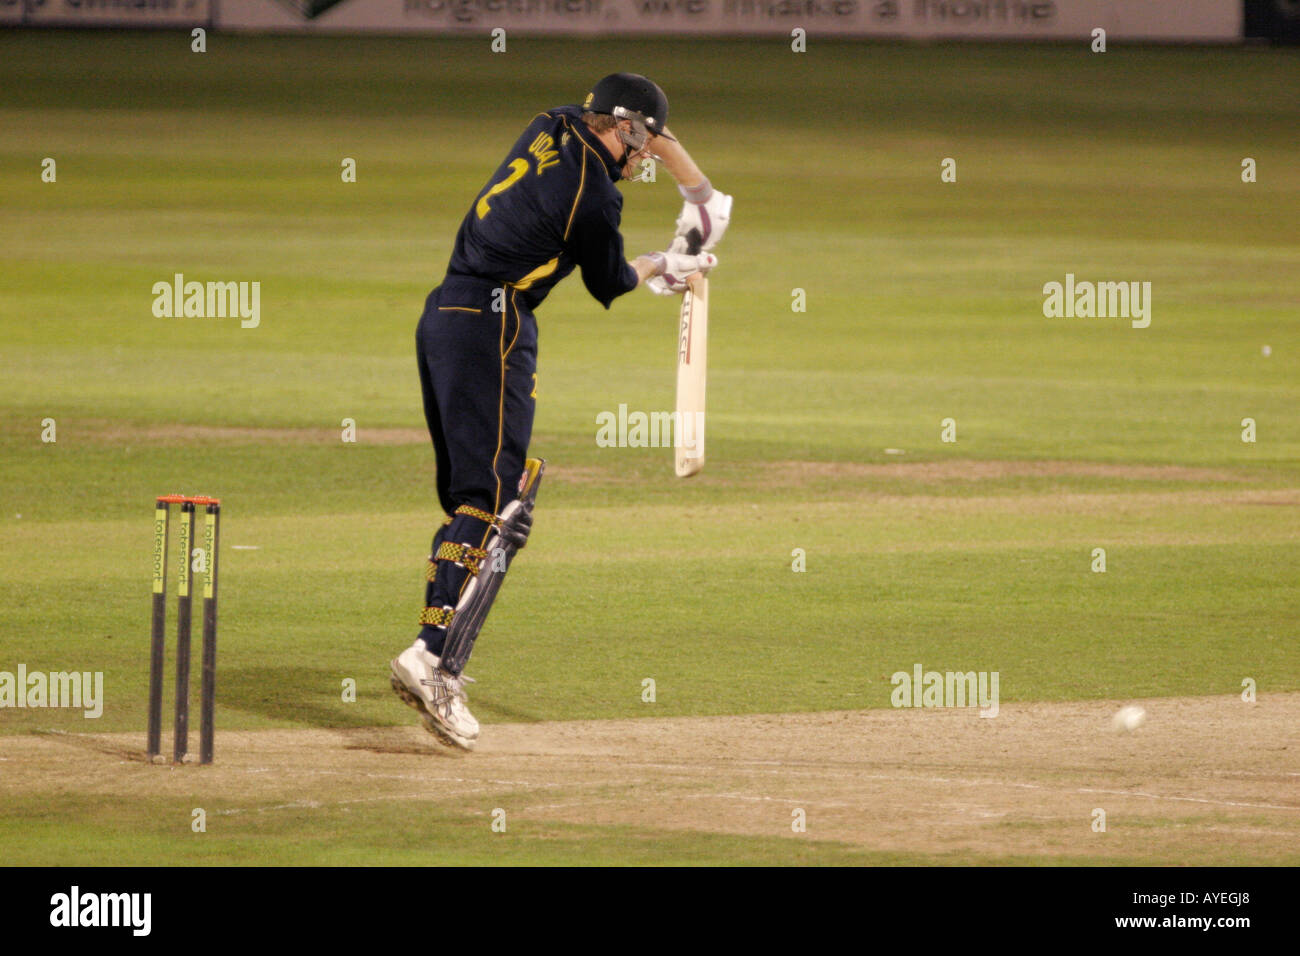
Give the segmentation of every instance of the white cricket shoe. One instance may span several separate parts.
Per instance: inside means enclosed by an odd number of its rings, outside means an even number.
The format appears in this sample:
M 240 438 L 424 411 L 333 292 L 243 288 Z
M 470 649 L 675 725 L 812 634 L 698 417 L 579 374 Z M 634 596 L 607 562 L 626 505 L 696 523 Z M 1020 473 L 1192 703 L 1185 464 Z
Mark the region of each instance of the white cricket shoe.
M 418 640 L 391 662 L 391 686 L 403 701 L 421 713 L 422 721 L 426 729 L 447 743 L 466 750 L 472 750 L 480 731 L 479 724 L 467 708 L 464 682 L 474 682 L 464 675 L 456 677 L 441 669 L 439 657 L 430 652 L 422 640 Z

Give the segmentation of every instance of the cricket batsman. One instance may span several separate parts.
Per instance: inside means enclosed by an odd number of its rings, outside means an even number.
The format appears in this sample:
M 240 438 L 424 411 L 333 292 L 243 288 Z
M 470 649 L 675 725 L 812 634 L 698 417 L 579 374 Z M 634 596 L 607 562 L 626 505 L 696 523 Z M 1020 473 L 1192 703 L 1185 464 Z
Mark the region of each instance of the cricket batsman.
M 608 310 L 613 300 L 644 283 L 662 295 L 683 292 L 688 277 L 718 264 L 711 250 L 728 227 L 732 197 L 716 191 L 667 127 L 668 102 L 662 89 L 642 75 L 616 72 L 598 81 L 580 106 L 562 106 L 536 114 L 473 202 L 458 231 L 444 280 L 428 296 L 415 336 L 425 415 L 435 452 L 437 492 L 445 517 L 432 542 L 419 637 L 391 663 L 391 685 L 404 702 L 417 710 L 426 729 L 451 746 L 472 750 L 480 729 L 466 704 L 463 668 L 514 554 L 527 542 L 544 460 L 527 458 L 537 395 L 537 308 L 556 284 L 578 267 L 588 292 Z M 619 228 L 623 198 L 615 183 L 637 176 L 646 157 L 657 159 L 672 174 L 685 201 L 668 249 L 627 260 Z

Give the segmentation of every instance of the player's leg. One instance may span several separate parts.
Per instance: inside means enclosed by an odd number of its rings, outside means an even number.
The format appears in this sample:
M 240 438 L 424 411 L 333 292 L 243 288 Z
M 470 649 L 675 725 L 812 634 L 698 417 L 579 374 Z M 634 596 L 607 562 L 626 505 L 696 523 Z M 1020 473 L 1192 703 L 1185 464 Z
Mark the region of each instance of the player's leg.
M 544 462 L 527 459 L 536 403 L 536 321 L 527 310 L 518 308 L 513 295 L 508 303 L 502 374 L 502 437 L 493 470 L 500 491 L 496 497 L 497 504 L 488 526 L 488 535 L 476 553 L 476 565 L 469 570 L 458 595 L 441 655 L 441 667 L 455 677 L 462 671 L 515 553 L 524 545 L 532 526 L 532 510 Z
M 454 466 L 443 421 L 447 409 L 458 407 L 453 389 L 438 389 L 438 381 L 457 378 L 457 356 L 465 359 L 455 331 L 445 320 L 451 311 L 440 307 L 440 286 L 429 295 L 416 332 L 417 358 L 426 422 L 435 452 L 437 494 L 446 516 L 435 534 L 427 564 L 429 570 L 425 587 L 425 611 L 421 616 L 422 628 L 414 643 L 392 661 L 390 683 L 401 699 L 420 713 L 426 728 L 445 738 L 445 732 L 432 716 L 440 707 L 450 711 L 452 702 L 439 702 L 433 678 L 439 664 L 438 656 L 445 632 L 430 615 L 429 608 L 440 608 L 447 601 L 439 595 L 432 568 L 436 565 L 433 559 L 451 529 L 452 515 L 457 506 L 449 493 Z M 466 747 L 477 734 L 477 727 L 466 713 L 455 722 Z M 453 403 L 444 409 L 443 400 L 449 400 Z
M 517 319 L 513 313 L 492 312 L 487 289 L 460 290 L 450 299 L 458 305 L 442 308 L 426 334 L 424 348 L 438 407 L 447 463 L 442 472 L 440 490 L 449 519 L 432 554 L 422 635 L 431 652 L 441 655 L 446 629 L 467 582 L 483 557 L 492 522 L 510 485 L 501 477 L 511 455 L 509 408 L 506 401 L 507 355 Z
M 425 359 L 424 337 L 428 323 L 436 320 L 439 289 L 435 289 L 427 300 L 425 310 L 417 327 L 416 348 L 425 418 L 435 453 L 435 481 L 440 504 L 448 516 L 435 532 L 427 565 L 431 568 L 450 521 L 450 514 L 456 507 L 449 494 L 451 467 L 429 363 Z M 418 637 L 435 652 L 441 648 L 442 632 L 424 624 Z M 433 575 L 429 573 L 425 589 L 425 605 L 429 606 L 435 600 L 433 592 Z
M 446 629 L 463 590 L 486 554 L 484 548 L 503 502 L 516 494 L 504 470 L 517 458 L 521 461 L 532 426 L 532 353 L 514 353 L 522 337 L 535 349 L 535 323 L 521 336 L 521 316 L 511 307 L 503 313 L 491 311 L 491 286 L 454 284 L 449 281 L 432 312 L 421 323 L 422 381 L 428 382 L 436 415 L 430 431 L 443 454 L 439 458 L 439 492 L 450 519 L 436 536 L 420 641 L 394 662 L 394 687 L 406 702 L 422 711 L 426 728 L 458 746 L 471 747 L 479 728 L 465 704 L 460 675 L 439 671 L 438 664 Z M 520 406 L 521 393 L 528 398 L 526 407 Z M 528 388 L 523 390 L 525 361 Z

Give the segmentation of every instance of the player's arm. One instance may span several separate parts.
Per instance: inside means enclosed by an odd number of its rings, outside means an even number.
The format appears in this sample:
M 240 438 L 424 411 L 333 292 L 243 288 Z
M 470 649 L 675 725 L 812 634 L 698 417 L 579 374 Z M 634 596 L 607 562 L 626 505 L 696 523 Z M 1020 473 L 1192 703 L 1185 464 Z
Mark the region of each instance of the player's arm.
M 650 255 L 643 255 L 631 260 L 631 264 L 637 275 L 638 286 L 650 278 L 662 274 L 663 265 Z
M 567 247 L 581 271 L 583 282 L 590 294 L 607 309 L 615 298 L 638 287 L 642 280 L 641 267 L 625 258 L 623 240 L 619 230 L 620 209 L 615 205 L 582 205 L 571 229 Z
M 630 261 L 624 257 L 624 242 L 619 230 L 621 206 L 621 200 L 605 205 L 581 206 L 570 234 L 568 249 L 581 270 L 583 281 L 590 294 L 608 309 L 613 299 L 634 289 L 652 277 L 659 276 L 675 281 L 695 272 L 707 270 L 718 262 L 713 255 L 687 255 L 674 248 L 664 252 L 639 256 Z
M 702 240 L 701 249 L 709 250 L 719 242 L 729 225 L 732 197 L 715 189 L 683 146 L 665 128 L 664 135 L 652 136 L 649 145 L 651 151 L 675 179 L 685 203 L 676 223 L 676 236 L 684 237 L 693 230 L 698 230 Z
M 704 174 L 683 146 L 666 128 L 663 135 L 652 135 L 649 144 L 653 154 L 667 169 L 677 182 L 685 198 L 700 202 L 708 198 L 707 194 L 711 189 Z
M 670 294 L 684 291 L 687 277 L 699 273 L 707 273 L 719 263 L 717 257 L 711 253 L 692 254 L 681 250 L 677 241 L 667 250 L 638 257 L 630 263 L 637 272 L 639 285 L 654 278 L 661 281 L 651 283 L 652 290 L 660 294 Z

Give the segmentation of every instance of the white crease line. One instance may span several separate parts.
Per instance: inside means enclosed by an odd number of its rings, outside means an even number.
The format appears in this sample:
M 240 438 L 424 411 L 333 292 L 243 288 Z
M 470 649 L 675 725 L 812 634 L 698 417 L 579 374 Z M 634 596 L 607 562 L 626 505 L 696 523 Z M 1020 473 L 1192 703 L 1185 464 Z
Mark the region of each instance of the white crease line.
M 1109 790 L 1097 788 L 1081 788 L 1074 792 L 1085 793 L 1094 793 L 1123 796 L 1138 797 L 1153 799 L 1258 809 L 1268 809 L 1300 811 L 1300 806 L 1287 806 L 1216 800 L 1204 798 L 1164 795 L 1138 791 Z
M 773 769 L 761 769 L 774 766 L 781 767 L 778 761 L 748 761 L 718 764 L 681 764 L 632 761 L 620 761 L 620 765 L 681 772 L 692 778 L 698 778 L 702 771 L 729 771 L 741 773 L 760 773 L 779 776 L 788 775 L 873 780 L 955 784 L 959 786 L 1002 786 L 1028 790 L 1062 793 L 1102 793 L 1110 795 L 1131 796 L 1175 802 L 1195 802 L 1209 805 L 1246 808 L 1300 811 L 1300 806 L 1289 806 L 1155 794 L 1141 791 L 1122 791 L 1087 788 L 1057 788 L 1015 781 L 987 780 L 906 774 L 887 774 L 847 771 L 798 770 L 789 768 Z M 585 762 L 609 760 L 607 756 L 559 755 L 554 760 L 575 759 Z M 840 804 L 821 804 L 825 806 L 852 806 Z M 471 782 L 462 778 L 455 778 L 460 782 Z M 619 785 L 617 781 L 611 781 L 610 785 Z M 546 755 L 532 755 L 544 759 Z M 509 755 L 491 755 L 502 758 Z
M 799 807 L 809 806 L 813 807 L 855 809 L 864 809 L 862 805 L 813 800 L 813 801 L 791 798 L 775 797 L 764 795 L 751 795 L 731 793 L 700 793 L 680 795 L 684 799 L 732 799 L 753 802 L 770 802 L 787 804 Z
M 790 800 L 762 795 L 751 795 L 724 793 L 720 794 L 703 793 L 699 794 L 675 794 L 672 799 L 733 799 L 754 802 L 763 802 L 786 803 L 797 806 L 828 807 L 851 809 L 860 809 L 857 805 L 814 801 Z M 636 808 L 637 804 L 629 804 L 625 797 L 611 797 L 593 800 L 539 805 L 535 804 L 512 808 L 512 812 L 521 813 L 568 809 L 583 809 L 597 805 L 618 804 L 626 806 L 630 809 Z
M 510 812 L 518 814 L 551 810 L 570 809 L 585 809 L 600 805 L 616 804 L 631 807 L 625 797 L 619 796 L 574 802 L 540 805 L 527 805 L 511 808 Z M 471 811 L 479 814 L 483 811 Z
M 1168 800 L 1177 803 L 1192 803 L 1260 810 L 1300 810 L 1300 806 L 1280 806 L 1276 804 L 1254 804 L 1231 800 L 1211 800 L 1204 797 L 1167 796 L 1163 793 L 1123 790 L 1104 790 L 1094 787 L 1061 788 L 1004 780 L 976 780 L 946 777 L 899 777 L 893 774 L 839 774 L 862 779 L 956 784 L 963 787 L 1008 787 L 1052 793 L 1104 793 L 1109 796 L 1143 797 L 1149 800 Z M 554 790 L 566 787 L 622 787 L 630 791 L 651 783 L 644 780 L 595 780 L 579 783 L 532 783 L 521 780 L 472 779 L 458 777 L 440 778 L 432 783 L 484 783 L 489 785 L 453 792 L 422 792 L 337 801 L 328 805 L 338 806 L 375 800 L 438 799 L 495 791 L 497 787 L 519 787 L 525 790 Z M 866 804 L 849 804 L 818 800 L 803 800 L 796 797 L 775 797 L 750 793 L 675 793 L 671 799 L 692 800 L 739 800 L 841 809 L 872 809 Z M 626 803 L 623 798 L 520 808 L 526 810 L 570 808 L 605 803 Z M 325 805 L 316 800 L 297 804 L 286 804 L 251 810 L 259 814 L 267 809 L 317 809 Z M 320 774 L 352 775 L 333 770 L 321 770 Z M 219 813 L 245 813 L 247 809 L 233 809 Z M 373 775 L 395 779 L 408 779 L 399 775 Z M 741 768 L 741 773 L 754 773 Z
M 502 786 L 517 786 L 530 789 L 566 786 L 561 783 L 541 783 L 529 781 L 478 777 L 473 778 L 440 776 L 425 774 L 403 774 L 362 771 L 343 771 L 309 768 L 256 767 L 238 768 L 223 766 L 218 769 L 223 773 L 237 773 L 246 775 L 283 773 L 287 776 L 338 776 L 350 778 L 409 781 L 427 783 L 433 785 L 448 783 L 484 783 Z
M 850 771 L 837 773 L 803 772 L 803 776 L 837 777 L 864 780 L 882 780 L 896 782 L 946 783 L 961 786 L 1006 787 L 1047 792 L 1080 794 L 1097 793 L 1181 802 L 1194 802 L 1220 806 L 1291 811 L 1300 811 L 1300 806 L 1287 806 L 1156 794 L 1140 791 L 1107 790 L 1091 788 L 1059 788 L 1023 782 L 898 774 L 863 773 Z M 633 762 L 619 762 L 624 766 L 687 771 L 697 778 L 701 771 L 731 771 L 741 773 L 761 773 L 781 775 L 787 771 L 762 770 L 729 764 L 704 764 L 692 765 Z
M 261 807 L 232 808 L 214 811 L 215 815 L 232 815 L 246 813 L 260 813 L 289 809 L 317 809 L 363 803 L 410 799 L 439 802 L 444 798 L 455 798 L 482 793 L 500 793 L 496 786 L 482 786 L 462 790 L 436 792 L 422 791 L 414 793 L 381 795 L 327 802 L 311 800 Z M 571 784 L 548 783 L 530 784 L 519 781 L 506 781 L 509 786 L 540 790 L 564 787 L 582 789 L 583 784 Z M 606 787 L 610 785 L 605 781 L 598 781 L 586 786 Z M 635 781 L 628 786 L 643 786 L 645 781 Z M 468 810 L 474 814 L 481 814 L 486 811 Z M 625 802 L 624 798 L 618 798 L 618 802 Z M 586 805 L 581 803 L 574 806 Z
M 519 786 L 532 789 L 564 786 L 559 783 L 539 783 L 522 780 L 507 780 L 491 778 L 439 777 L 431 777 L 426 775 L 394 774 L 352 771 L 314 770 L 308 769 L 300 772 L 319 775 L 353 777 L 360 777 L 368 779 L 386 779 L 436 783 L 444 782 L 459 783 L 485 783 L 503 786 Z
M 424 791 L 416 793 L 383 795 L 328 802 L 311 800 L 261 807 L 233 808 L 214 811 L 214 815 L 225 816 L 247 813 L 263 813 L 291 809 L 319 809 L 365 803 L 412 799 L 429 800 L 435 796 L 453 798 L 484 792 L 490 792 L 494 788 L 470 788 L 472 789 L 434 795 Z

